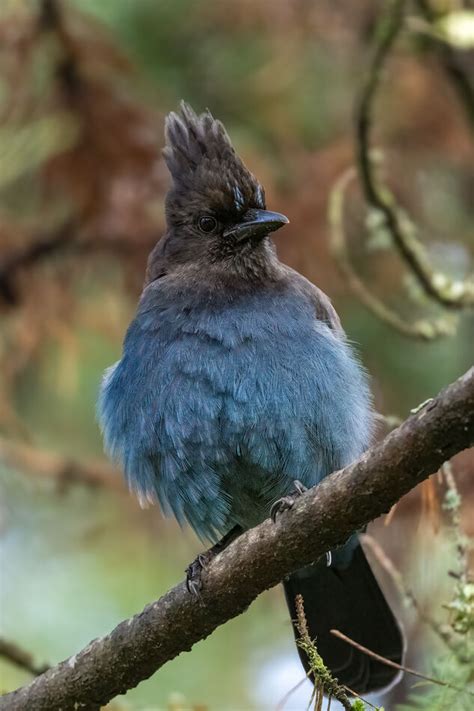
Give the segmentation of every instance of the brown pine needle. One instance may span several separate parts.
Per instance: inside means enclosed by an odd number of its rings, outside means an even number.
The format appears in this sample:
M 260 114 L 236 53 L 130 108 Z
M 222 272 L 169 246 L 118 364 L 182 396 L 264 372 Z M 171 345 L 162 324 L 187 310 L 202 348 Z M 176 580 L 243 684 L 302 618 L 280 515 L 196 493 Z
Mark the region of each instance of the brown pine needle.
M 398 502 L 396 502 L 391 508 L 387 515 L 385 516 L 384 523 L 385 526 L 389 526 L 391 522 L 398 507 Z
M 421 483 L 420 487 L 421 491 L 421 502 L 422 514 L 417 525 L 421 526 L 425 519 L 431 522 L 433 529 L 436 534 L 439 530 L 440 524 L 440 507 L 436 489 L 436 484 L 434 478 L 432 477 Z

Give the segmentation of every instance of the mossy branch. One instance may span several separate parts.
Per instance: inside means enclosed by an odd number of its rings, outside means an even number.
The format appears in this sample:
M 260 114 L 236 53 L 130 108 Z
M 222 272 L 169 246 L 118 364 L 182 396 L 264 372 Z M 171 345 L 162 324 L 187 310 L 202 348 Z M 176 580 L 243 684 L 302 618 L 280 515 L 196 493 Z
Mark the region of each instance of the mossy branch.
M 458 490 L 450 462 L 446 462 L 442 468 L 447 486 L 447 492 L 442 506 L 449 513 L 451 534 L 455 545 L 458 567 L 457 571 L 450 571 L 450 575 L 456 582 L 451 601 L 445 606 L 451 615 L 450 627 L 454 636 L 457 640 L 457 654 L 460 660 L 472 664 L 472 648 L 474 629 L 474 580 L 470 571 L 469 558 L 474 542 L 463 533 L 461 522 L 461 497 Z
M 304 608 L 304 601 L 302 595 L 298 594 L 295 599 L 295 603 L 297 615 L 296 625 L 299 633 L 298 646 L 306 653 L 311 669 L 314 683 L 315 703 L 315 708 L 319 711 L 322 706 L 323 693 L 330 697 L 339 701 L 346 710 L 351 711 L 353 706 L 343 686 L 341 686 L 326 666 L 317 649 L 316 641 L 311 639 L 309 633 Z
M 345 194 L 350 184 L 357 176 L 355 168 L 349 168 L 336 182 L 331 192 L 329 202 L 330 246 L 332 254 L 350 289 L 359 299 L 378 319 L 405 336 L 426 341 L 432 341 L 442 337 L 452 335 L 454 331 L 452 321 L 444 317 L 437 319 L 421 319 L 411 323 L 403 318 L 377 298 L 368 288 L 355 271 L 352 265 L 346 238 L 344 226 L 344 214 Z
M 376 168 L 371 152 L 371 139 L 374 105 L 385 65 L 395 42 L 403 26 L 406 0 L 391 0 L 385 4 L 387 8 L 376 30 L 373 58 L 363 86 L 356 114 L 356 145 L 358 170 L 366 201 L 370 207 L 379 212 L 397 250 L 428 296 L 445 307 L 455 309 L 474 306 L 474 281 L 471 277 L 465 280 L 452 280 L 446 275 L 433 268 L 424 247 L 417 237 L 413 230 L 406 229 L 405 222 L 392 195 L 381 183 L 376 173 Z

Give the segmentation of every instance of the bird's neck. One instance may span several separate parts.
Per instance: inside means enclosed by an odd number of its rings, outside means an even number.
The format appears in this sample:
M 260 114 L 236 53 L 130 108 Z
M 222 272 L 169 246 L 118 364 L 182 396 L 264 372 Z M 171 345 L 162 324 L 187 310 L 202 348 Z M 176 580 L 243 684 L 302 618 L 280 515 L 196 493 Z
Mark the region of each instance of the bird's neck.
M 165 275 L 174 276 L 178 279 L 198 281 L 202 284 L 216 285 L 219 289 L 226 288 L 241 290 L 255 289 L 258 285 L 271 284 L 280 278 L 282 266 L 276 254 L 275 247 L 271 239 L 267 237 L 256 245 L 246 244 L 237 252 L 231 250 L 227 251 L 221 249 L 204 253 L 194 259 L 180 259 L 180 255 L 171 253 L 166 248 L 166 240 L 160 241 L 150 255 L 145 282 L 147 284 Z
M 241 281 L 243 285 L 273 281 L 280 272 L 280 263 L 276 254 L 275 246 L 270 238 L 267 237 L 256 244 L 248 243 L 240 247 L 238 251 L 231 249 L 226 251 L 221 248 L 214 253 L 207 254 L 203 262 L 203 269 L 210 268 L 214 274 L 225 280 L 230 279 L 233 283 Z

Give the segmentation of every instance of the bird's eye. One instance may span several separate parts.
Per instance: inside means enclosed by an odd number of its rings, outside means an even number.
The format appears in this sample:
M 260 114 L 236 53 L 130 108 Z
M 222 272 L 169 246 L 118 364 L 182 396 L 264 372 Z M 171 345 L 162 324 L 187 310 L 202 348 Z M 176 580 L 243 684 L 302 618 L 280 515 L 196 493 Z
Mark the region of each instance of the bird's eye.
M 205 233 L 211 233 L 216 229 L 217 225 L 217 221 L 214 217 L 210 216 L 204 216 L 199 218 L 198 225 L 200 230 Z

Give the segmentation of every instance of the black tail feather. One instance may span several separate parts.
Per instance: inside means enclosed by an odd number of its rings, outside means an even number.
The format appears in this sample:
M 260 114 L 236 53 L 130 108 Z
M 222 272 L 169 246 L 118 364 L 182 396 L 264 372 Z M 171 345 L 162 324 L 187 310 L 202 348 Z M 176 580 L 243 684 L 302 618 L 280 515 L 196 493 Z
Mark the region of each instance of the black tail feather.
M 285 593 L 292 619 L 296 619 L 295 598 L 299 593 L 303 596 L 305 613 L 310 635 L 316 642 L 317 648 L 326 665 L 340 683 L 361 694 L 386 687 L 394 682 L 399 672 L 395 669 L 373 659 L 331 634 L 330 629 L 337 629 L 353 640 L 374 652 L 398 664 L 402 663 L 404 643 L 400 627 L 386 601 L 360 545 L 358 545 L 349 565 L 343 568 L 333 566 L 327 567 L 324 561 L 297 572 L 284 582 Z M 299 649 L 299 654 L 305 670 L 309 671 L 308 659 L 305 653 Z M 298 639 L 298 632 L 294 626 L 295 636 Z

